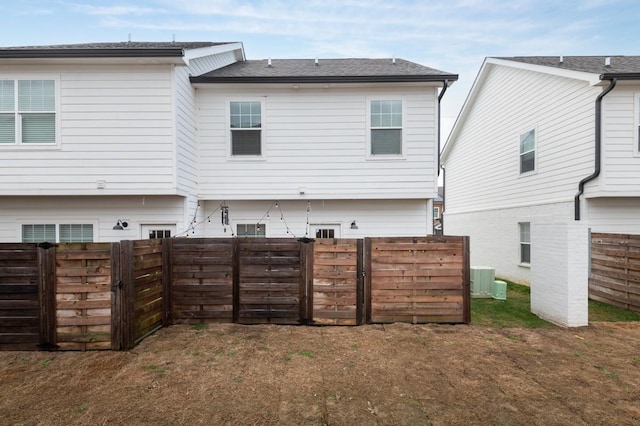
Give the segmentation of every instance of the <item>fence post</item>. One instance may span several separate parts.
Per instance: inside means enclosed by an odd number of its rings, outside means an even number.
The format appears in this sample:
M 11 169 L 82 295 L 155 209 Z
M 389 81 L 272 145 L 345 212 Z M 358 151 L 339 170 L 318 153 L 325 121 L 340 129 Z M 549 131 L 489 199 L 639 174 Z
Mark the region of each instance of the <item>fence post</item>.
M 111 245 L 111 291 L 112 295 L 111 312 L 111 346 L 113 350 L 119 350 L 123 349 L 123 327 L 122 316 L 123 308 L 122 306 L 123 302 L 122 277 L 121 260 L 120 243 L 114 241 Z
M 463 322 L 468 325 L 471 321 L 471 301 L 470 278 L 470 236 L 462 236 L 463 260 Z
M 122 240 L 120 246 L 121 290 L 120 288 L 121 298 L 121 324 L 122 338 L 121 349 L 130 349 L 134 343 L 134 326 L 133 322 L 134 302 L 134 295 L 135 297 L 133 271 L 134 267 L 133 262 L 133 242 L 128 240 Z
M 372 247 L 371 249 L 372 242 L 371 238 L 367 237 L 364 240 L 364 259 L 363 264 L 364 268 L 362 273 L 364 276 L 363 296 L 364 300 L 363 306 L 364 310 L 363 316 L 367 324 L 371 323 L 371 279 L 372 279 L 371 275 L 372 267 L 371 253 Z
M 305 237 L 298 239 L 300 246 L 300 291 L 299 314 L 300 318 L 299 322 L 302 324 L 310 324 L 313 320 L 313 280 L 314 258 L 314 245 L 315 239 Z
M 162 326 L 166 327 L 172 324 L 173 320 L 172 316 L 173 306 L 171 297 L 172 279 L 173 244 L 173 238 L 166 238 L 162 240 L 162 274 L 163 272 L 162 281 Z
M 368 275 L 364 269 L 364 242 L 361 238 L 356 241 L 357 247 L 356 253 L 357 258 L 356 263 L 356 269 L 357 273 L 356 282 L 356 325 L 361 325 L 366 322 L 365 313 L 365 275 Z
M 56 325 L 56 284 L 55 245 L 46 242 L 38 244 L 37 252 L 38 266 L 38 278 L 40 313 L 40 335 L 38 347 L 45 350 L 53 350 L 58 348 L 57 344 Z
M 239 322 L 240 308 L 240 275 L 239 252 L 239 239 L 234 237 L 233 242 L 232 274 L 232 294 L 233 312 L 232 316 L 234 324 Z

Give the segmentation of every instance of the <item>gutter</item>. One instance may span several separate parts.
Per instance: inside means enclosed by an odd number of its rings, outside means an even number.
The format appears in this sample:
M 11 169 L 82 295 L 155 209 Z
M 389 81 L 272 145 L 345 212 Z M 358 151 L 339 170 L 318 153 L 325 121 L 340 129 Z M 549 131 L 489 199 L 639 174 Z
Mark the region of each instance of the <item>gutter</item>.
M 46 58 L 106 58 L 129 57 L 184 57 L 184 50 L 181 48 L 132 48 L 128 49 L 116 48 L 95 49 L 77 48 L 66 48 L 64 49 L 27 49 L 21 50 L 17 49 L 5 50 L 0 50 L 0 58 L 5 59 Z
M 438 164 L 437 168 L 438 172 L 438 176 L 440 175 L 441 161 L 440 157 L 441 145 L 441 109 L 440 107 L 441 101 L 448 87 L 448 79 L 443 80 L 443 88 L 438 96 L 438 108 L 437 123 L 438 127 L 437 142 L 437 152 Z M 444 209 L 444 201 L 443 203 L 443 211 Z
M 580 197 L 584 192 L 584 185 L 599 176 L 601 170 L 601 166 L 602 122 L 602 100 L 616 85 L 618 77 L 611 74 L 610 79 L 610 84 L 597 98 L 595 102 L 595 147 L 594 172 L 590 175 L 582 179 L 579 183 L 578 193 L 575 195 L 574 202 L 574 219 L 577 221 L 581 220 Z M 607 76 L 602 74 L 601 78 Z
M 245 84 L 250 83 L 254 84 L 269 83 L 279 84 L 306 83 L 389 83 L 412 82 L 435 82 L 442 81 L 457 80 L 457 75 L 368 75 L 338 76 L 334 75 L 318 76 L 272 76 L 224 77 L 209 77 L 205 75 L 189 77 L 192 84 L 199 83 L 208 83 Z

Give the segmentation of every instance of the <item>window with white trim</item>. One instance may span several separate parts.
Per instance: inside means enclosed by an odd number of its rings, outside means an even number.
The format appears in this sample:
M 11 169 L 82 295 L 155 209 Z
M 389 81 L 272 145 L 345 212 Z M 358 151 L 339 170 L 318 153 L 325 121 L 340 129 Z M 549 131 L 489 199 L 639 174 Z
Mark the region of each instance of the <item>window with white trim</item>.
M 438 207 L 434 207 L 433 210 L 433 218 L 435 219 L 439 219 L 440 217 L 440 208 Z
M 242 238 L 262 238 L 266 237 L 266 226 L 263 222 L 259 224 L 237 224 L 236 229 L 236 233 L 237 237 Z
M 520 135 L 520 174 L 535 170 L 535 151 L 536 147 L 535 134 L 535 128 L 529 131 Z
M 520 263 L 526 264 L 530 264 L 531 258 L 531 250 L 530 227 L 530 222 L 525 222 L 523 223 L 519 223 L 520 243 Z
M 232 101 L 229 105 L 230 118 L 231 148 L 230 150 L 231 156 L 262 156 L 262 106 L 260 101 Z
M 372 100 L 370 104 L 370 150 L 369 154 L 372 156 L 387 155 L 394 155 L 398 156 L 403 154 L 403 104 L 402 100 Z
M 56 111 L 55 80 L 0 80 L 0 145 L 9 144 L 56 144 Z
M 56 242 L 64 243 L 77 242 L 94 242 L 93 224 L 22 224 L 22 242 L 27 243 Z

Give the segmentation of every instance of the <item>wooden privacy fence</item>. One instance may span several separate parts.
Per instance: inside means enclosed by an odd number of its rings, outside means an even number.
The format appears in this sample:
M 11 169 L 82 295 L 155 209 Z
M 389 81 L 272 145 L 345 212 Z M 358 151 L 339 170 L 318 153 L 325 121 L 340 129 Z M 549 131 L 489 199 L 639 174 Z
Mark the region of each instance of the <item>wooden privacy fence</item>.
M 591 261 L 589 283 L 589 298 L 630 310 L 640 312 L 640 235 L 591 233 Z
M 115 243 L 51 244 L 0 244 L 0 349 L 125 349 L 130 348 L 159 328 L 170 324 L 213 322 L 357 325 L 365 323 L 406 322 L 470 323 L 469 246 L 468 237 L 440 237 L 297 240 L 291 239 L 177 239 L 126 241 Z

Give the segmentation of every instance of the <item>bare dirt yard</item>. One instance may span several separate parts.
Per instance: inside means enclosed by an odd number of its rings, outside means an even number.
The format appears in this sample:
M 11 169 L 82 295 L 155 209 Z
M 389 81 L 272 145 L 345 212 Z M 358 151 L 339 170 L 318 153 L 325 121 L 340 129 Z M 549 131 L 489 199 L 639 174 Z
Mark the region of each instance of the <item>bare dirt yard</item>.
M 7 425 L 121 425 L 226 425 L 449 425 L 453 424 L 640 425 L 640 322 L 628 323 L 597 323 L 581 329 L 499 329 L 462 325 L 417 325 L 401 324 L 342 327 L 246 326 L 230 324 L 211 325 L 201 329 L 186 325 L 164 328 L 129 352 L 0 352 L 0 424 Z

